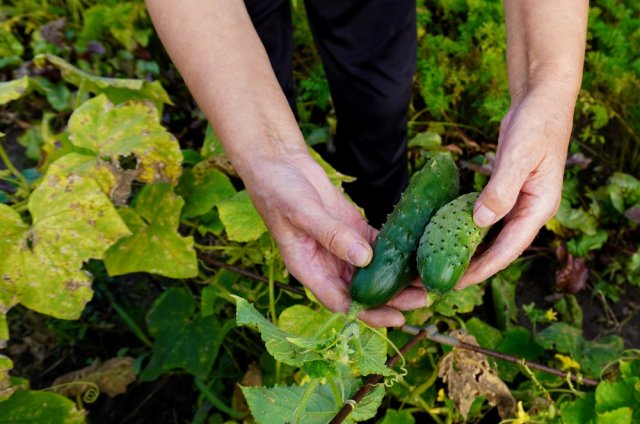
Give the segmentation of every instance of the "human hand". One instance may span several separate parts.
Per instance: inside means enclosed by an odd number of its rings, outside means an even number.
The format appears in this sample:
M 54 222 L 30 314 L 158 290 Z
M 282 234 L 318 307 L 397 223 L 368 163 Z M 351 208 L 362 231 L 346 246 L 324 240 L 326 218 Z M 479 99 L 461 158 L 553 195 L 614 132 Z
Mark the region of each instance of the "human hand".
M 357 210 L 329 180 L 322 169 L 306 151 L 295 154 L 288 153 L 286 157 L 270 156 L 254 161 L 249 175 L 243 177 L 251 199 L 265 221 L 278 245 L 287 268 L 320 302 L 333 311 L 347 312 L 351 304 L 349 292 L 349 282 L 356 266 L 364 266 L 370 262 L 372 255 L 371 243 L 378 231 L 369 226 Z M 386 305 L 379 308 L 361 312 L 359 318 L 373 326 L 400 326 L 405 322 L 401 311 L 426 306 L 425 288 L 412 286 L 406 289 Z
M 552 99 L 557 98 L 557 93 L 541 90 L 528 95 L 507 113 L 501 124 L 495 163 L 490 181 L 480 195 L 474 207 L 474 220 L 479 227 L 486 227 L 503 218 L 503 227 L 495 240 L 479 258 L 473 260 L 465 274 L 455 287 L 460 289 L 483 281 L 509 265 L 530 245 L 540 229 L 557 211 L 561 198 L 564 170 L 572 124 L 573 105 Z

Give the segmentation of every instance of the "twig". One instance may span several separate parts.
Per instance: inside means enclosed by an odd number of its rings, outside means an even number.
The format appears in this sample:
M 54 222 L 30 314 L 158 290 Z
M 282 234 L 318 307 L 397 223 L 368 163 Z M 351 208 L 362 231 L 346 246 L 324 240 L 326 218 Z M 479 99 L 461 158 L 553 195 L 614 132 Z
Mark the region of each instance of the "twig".
M 225 263 L 209 256 L 199 255 L 199 259 L 214 267 L 223 268 L 249 278 L 265 283 L 269 284 L 269 279 L 236 266 Z M 305 294 L 304 290 L 275 280 L 274 285 L 279 288 L 289 292 L 304 296 Z
M 564 378 L 569 378 L 571 381 L 590 386 L 598 386 L 598 381 L 578 375 L 568 374 L 557 369 L 499 352 L 484 348 L 461 341 L 458 339 L 438 333 L 436 327 L 432 325 L 421 328 L 416 326 L 404 325 L 401 331 L 411 334 L 419 334 L 424 331 L 425 338 L 438 343 L 469 350 L 509 362 L 525 366 Z

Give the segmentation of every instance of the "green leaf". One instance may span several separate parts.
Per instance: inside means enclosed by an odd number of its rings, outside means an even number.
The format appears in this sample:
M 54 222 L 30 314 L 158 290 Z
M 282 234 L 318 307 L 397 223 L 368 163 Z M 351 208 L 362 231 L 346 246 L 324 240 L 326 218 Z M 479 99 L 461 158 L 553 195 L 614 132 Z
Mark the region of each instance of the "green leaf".
M 83 152 L 69 162 L 57 160 L 55 168 L 56 172 L 65 173 L 73 172 L 85 174 L 95 177 L 96 172 L 107 172 L 113 175 L 109 179 L 96 177 L 104 191 L 119 203 L 124 203 L 129 193 L 131 181 L 135 179 L 144 183 L 159 182 L 167 182 L 176 185 L 180 176 L 182 167 L 182 154 L 177 140 L 160 125 L 155 108 L 149 103 L 134 101 L 115 106 L 105 97 L 101 95 L 82 104 L 70 117 L 68 125 L 69 140 Z M 120 161 L 132 156 L 134 160 L 133 169 L 124 169 Z
M 276 423 L 293 422 L 296 411 L 296 406 L 300 405 L 308 386 L 276 386 L 272 388 L 256 387 L 241 387 L 253 416 L 259 424 L 269 424 Z M 302 412 L 300 422 L 307 424 L 323 424 L 329 422 L 337 413 L 357 388 L 359 381 L 351 376 L 344 376 L 333 383 L 339 388 L 340 399 L 336 399 L 329 383 L 321 384 L 316 387 L 306 403 L 306 409 Z M 349 423 L 363 421 L 373 418 L 384 397 L 384 386 L 376 385 L 374 389 L 361 401 L 344 422 Z
M 387 409 L 385 415 L 382 420 L 379 424 L 415 424 L 415 420 L 410 412 L 406 410 L 397 410 Z
M 134 202 L 133 208 L 122 208 L 119 212 L 133 234 L 121 239 L 106 252 L 104 261 L 109 275 L 113 276 L 136 272 L 147 272 L 166 276 L 172 278 L 191 278 L 196 276 L 198 272 L 198 265 L 192 237 L 182 237 L 178 232 L 180 212 L 184 202 L 181 198 L 173 193 L 171 185 L 164 183 L 146 185 L 138 194 Z
M 438 298 L 432 309 L 439 314 L 450 317 L 460 314 L 472 312 L 475 306 L 482 304 L 482 297 L 485 289 L 477 285 L 473 285 L 461 290 L 453 290 Z
M 558 211 L 555 217 L 562 225 L 570 229 L 580 230 L 582 232 L 588 235 L 596 235 L 597 227 L 598 222 L 596 217 L 586 212 L 581 208 L 575 209 L 570 207 L 572 206 L 567 199 L 563 198 Z
M 99 77 L 91 75 L 75 67 L 61 58 L 48 54 L 41 54 L 34 57 L 33 61 L 36 66 L 41 68 L 49 64 L 57 67 L 60 71 L 64 80 L 84 90 L 97 95 L 104 94 L 112 103 L 117 104 L 132 100 L 151 100 L 160 112 L 162 104 L 172 104 L 172 103 L 167 93 L 158 81 L 151 82 L 143 79 L 124 79 Z
M 544 352 L 541 346 L 533 341 L 528 330 L 522 327 L 513 327 L 503 332 L 503 339 L 496 347 L 497 351 L 529 360 L 533 360 L 541 356 Z M 511 382 L 517 375 L 520 371 L 519 365 L 500 360 L 496 360 L 500 376 L 503 380 Z
M 630 379 L 613 382 L 603 381 L 596 388 L 595 394 L 596 400 L 596 412 L 601 413 L 612 411 L 625 407 L 635 407 L 636 411 L 633 418 L 640 419 L 640 410 L 637 405 L 640 405 L 640 377 L 637 376 Z
M 640 202 L 640 180 L 631 175 L 619 172 L 615 172 L 611 177 L 608 184 L 607 189 L 610 199 L 614 207 L 619 213 L 624 214 L 626 208 Z
M 92 258 L 102 259 L 106 249 L 129 232 L 108 199 L 92 179 L 77 176 L 47 175 L 44 180 L 33 192 L 29 199 L 28 208 L 31 213 L 33 223 L 30 228 L 22 222 L 18 215 L 5 205 L 0 205 L 0 240 L 0 267 L 2 274 L 0 281 L 0 300 L 3 304 L 8 297 L 12 298 L 10 305 L 2 305 L 5 310 L 17 301 L 38 312 L 65 319 L 78 319 L 85 304 L 92 298 L 90 274 L 81 269 L 84 262 Z
M 44 95 L 49 103 L 55 111 L 62 112 L 70 111 L 73 109 L 72 96 L 71 91 L 69 90 L 64 82 L 55 83 L 43 77 L 37 76 L 36 77 L 32 77 L 30 82 L 33 89 Z
M 283 331 L 296 336 L 310 339 L 317 338 L 321 338 L 338 331 L 344 326 L 344 318 L 338 319 L 333 319 L 335 314 L 325 309 L 316 310 L 304 305 L 294 305 L 284 310 L 280 315 L 278 319 L 278 325 Z
M 8 66 L 19 65 L 22 61 L 21 57 L 24 51 L 21 41 L 13 35 L 11 31 L 3 25 L 0 25 L 0 69 Z M 3 15 L 3 22 L 5 18 Z
M 14 80 L 6 82 L 0 82 L 0 105 L 3 105 L 9 102 L 17 99 L 28 93 L 30 88 L 30 78 L 26 76 L 19 79 Z M 2 31 L 1 27 L 0 31 Z
M 290 341 L 291 335 L 276 326 L 265 318 L 250 304 L 245 300 L 235 296 L 236 301 L 236 321 L 238 325 L 244 325 L 256 329 L 260 332 L 262 338 L 269 353 L 277 360 L 296 367 L 302 366 L 306 362 L 323 360 L 322 356 L 318 353 L 305 347 L 299 345 L 301 340 L 306 340 L 308 345 L 315 345 L 320 344 L 318 340 L 300 337 L 297 345 Z
M 202 147 L 200 153 L 204 159 L 208 159 L 220 156 L 225 154 L 224 148 L 213 128 L 210 124 L 207 124 L 207 127 L 205 131 L 205 136 Z
M 479 345 L 484 348 L 493 349 L 502 341 L 503 337 L 501 331 L 493 327 L 476 317 L 473 317 L 465 323 L 466 327 L 469 333 L 475 337 Z
M 151 360 L 140 376 L 143 381 L 154 380 L 162 373 L 176 368 L 180 368 L 202 379 L 206 377 L 213 364 L 224 336 L 223 329 L 215 317 L 211 315 L 205 316 L 196 312 L 196 302 L 191 294 L 187 290 L 180 288 L 169 288 L 154 302 L 147 315 L 147 320 L 149 331 L 155 339 Z
M 546 349 L 553 350 L 563 353 L 568 353 L 576 357 L 583 342 L 581 331 L 578 329 L 565 323 L 559 322 L 560 323 L 555 323 L 546 328 L 535 336 L 535 341 Z
M 243 190 L 231 197 L 218 202 L 217 206 L 220 218 L 226 230 L 228 239 L 232 241 L 245 242 L 257 240 L 263 234 L 267 231 L 265 224 L 249 198 L 247 191 Z
M 229 198 L 234 195 L 236 191 L 227 175 L 216 169 L 212 168 L 205 168 L 202 173 L 197 173 L 191 170 L 186 170 L 183 174 L 177 189 L 178 194 L 182 195 L 185 200 L 185 205 L 181 214 L 187 218 L 195 217 L 203 215 L 208 212 L 220 201 Z
M 629 407 L 624 407 L 612 411 L 608 411 L 604 413 L 598 413 L 597 418 L 597 424 L 633 424 L 632 418 L 633 410 Z M 637 406 L 637 404 L 633 406 Z
M 28 128 L 22 135 L 18 137 L 18 141 L 20 145 L 24 146 L 26 150 L 25 155 L 30 159 L 36 162 L 40 162 L 40 151 L 44 141 L 42 137 L 40 125 L 35 125 Z
M 575 238 L 568 241 L 567 246 L 569 253 L 577 257 L 584 257 L 591 251 L 600 249 L 604 244 L 607 241 L 608 235 L 606 231 L 602 229 L 598 229 L 595 234 L 591 235 L 586 234 L 582 234 Z
M 133 51 L 138 44 L 145 46 L 148 42 L 148 35 L 142 36 L 138 33 L 145 30 L 139 29 L 139 21 L 144 15 L 144 5 L 133 2 L 119 2 L 121 3 L 101 4 L 95 5 L 83 11 L 83 25 L 82 29 L 78 35 L 78 47 L 82 50 L 86 49 L 87 42 L 101 40 L 105 38 L 104 32 L 108 32 L 124 47 L 129 51 Z
M 560 407 L 562 420 L 563 424 L 595 424 L 595 392 L 587 392 L 583 398 L 578 397 L 574 401 L 561 403 Z
M 584 341 L 579 357 L 579 361 L 586 374 L 597 377 L 605 365 L 618 359 L 624 350 L 624 342 L 622 338 L 614 335 L 610 335 L 595 341 Z
M 624 378 L 629 379 L 636 376 L 640 376 L 640 359 L 635 359 L 627 361 L 620 361 L 620 372 Z
M 408 143 L 409 148 L 419 147 L 428 150 L 432 150 L 441 148 L 442 143 L 442 139 L 439 133 L 429 131 L 416 134 Z
M 30 423 L 38 422 L 52 424 L 81 424 L 85 422 L 85 412 L 77 409 L 75 403 L 63 396 L 54 393 L 42 391 L 17 391 L 7 400 L 0 403 L 0 416 L 3 422 Z
M 358 338 L 351 341 L 350 345 L 356 345 L 361 349 L 356 348 L 353 359 L 358 369 L 362 375 L 378 374 L 385 376 L 396 375 L 395 371 L 387 367 L 385 363 L 387 358 L 386 339 L 382 336 L 387 332 L 383 329 L 377 330 L 382 332 L 381 335 L 360 324 L 358 324 L 360 328 Z

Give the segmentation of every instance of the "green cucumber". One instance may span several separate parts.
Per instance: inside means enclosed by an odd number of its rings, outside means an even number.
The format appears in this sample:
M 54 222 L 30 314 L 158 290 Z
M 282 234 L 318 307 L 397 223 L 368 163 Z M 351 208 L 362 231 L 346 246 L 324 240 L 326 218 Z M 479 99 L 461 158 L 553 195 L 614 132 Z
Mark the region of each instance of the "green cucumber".
M 353 302 L 367 308 L 375 308 L 388 302 L 411 282 L 417 275 L 415 253 L 421 236 L 428 221 L 439 208 L 457 196 L 459 188 L 459 177 L 457 167 L 448 153 L 439 153 L 429 160 L 421 170 L 414 174 L 401 198 L 383 226 L 374 243 L 372 261 L 366 266 L 355 271 L 351 281 L 350 291 Z
M 460 279 L 468 267 L 471 257 L 486 234 L 489 228 L 480 228 L 473 222 L 473 208 L 479 193 L 475 192 L 462 195 L 439 209 L 426 227 L 423 235 L 420 240 L 417 255 L 418 271 L 423 282 L 429 293 L 442 294 L 452 289 Z

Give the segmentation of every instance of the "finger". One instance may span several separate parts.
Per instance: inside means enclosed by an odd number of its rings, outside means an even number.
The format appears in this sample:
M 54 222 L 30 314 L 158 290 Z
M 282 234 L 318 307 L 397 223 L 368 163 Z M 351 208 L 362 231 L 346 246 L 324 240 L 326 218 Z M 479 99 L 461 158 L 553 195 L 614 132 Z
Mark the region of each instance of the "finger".
M 467 271 L 456 285 L 456 289 L 461 289 L 474 284 L 480 283 L 506 267 L 516 259 L 531 243 L 540 229 L 553 213 L 553 206 L 537 205 L 514 211 L 492 245 L 477 259 L 472 262 Z M 528 200 L 522 200 L 524 204 Z
M 497 157 L 495 167 L 488 183 L 479 196 L 474 206 L 473 218 L 476 225 L 483 228 L 488 227 L 504 217 L 514 206 L 518 198 L 520 191 L 531 172 L 538 164 L 534 162 L 532 155 L 526 149 L 527 143 L 522 143 L 519 148 L 503 148 Z M 509 144 L 509 139 L 504 141 Z
M 293 224 L 306 232 L 317 241 L 326 249 L 339 258 L 352 264 L 359 267 L 366 266 L 371 260 L 373 253 L 367 237 L 366 238 L 353 228 L 345 224 L 327 213 L 322 206 L 318 207 L 301 209 L 290 218 Z
M 385 305 L 401 311 L 407 311 L 425 307 L 427 303 L 427 290 L 423 287 L 409 287 L 405 289 Z
M 361 311 L 357 318 L 374 327 L 400 327 L 405 323 L 405 319 L 402 313 L 396 309 L 385 306 L 374 309 Z
M 324 284 L 317 284 L 318 280 L 310 281 L 306 286 L 317 299 L 321 303 L 333 312 L 342 312 L 347 313 L 351 305 L 351 301 L 348 295 L 348 290 L 346 284 L 341 279 L 324 277 L 322 280 Z M 374 309 L 361 311 L 357 317 L 373 327 L 398 327 L 404 324 L 405 320 L 401 312 L 391 307 L 384 306 Z

